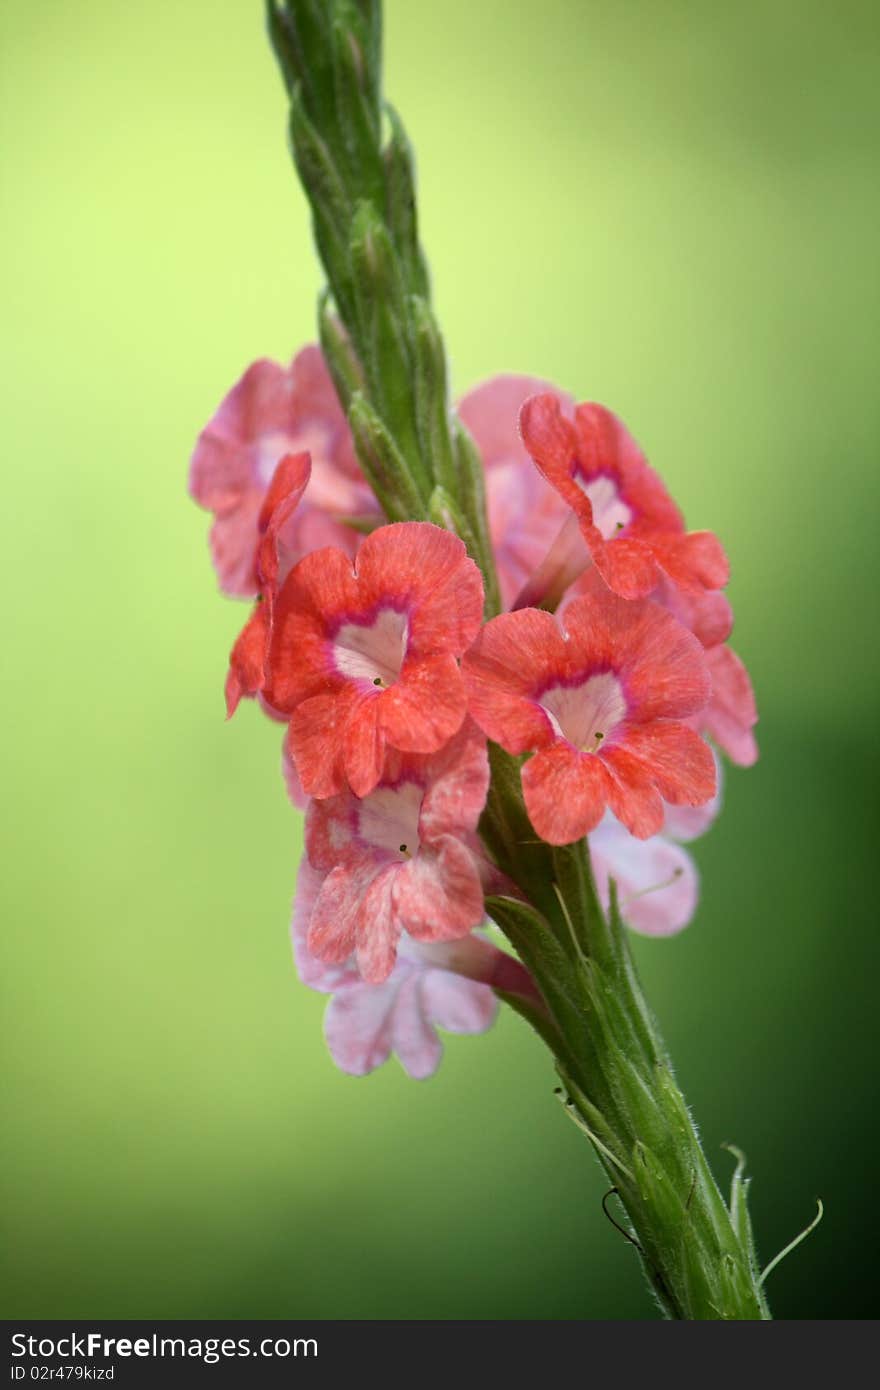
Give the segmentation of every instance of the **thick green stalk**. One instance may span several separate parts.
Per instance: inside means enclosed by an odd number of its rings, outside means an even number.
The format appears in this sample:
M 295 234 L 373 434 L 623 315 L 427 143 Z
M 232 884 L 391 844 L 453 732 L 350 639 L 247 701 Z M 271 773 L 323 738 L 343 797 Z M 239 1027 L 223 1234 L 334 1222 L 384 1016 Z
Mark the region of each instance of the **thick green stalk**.
M 297 170 L 311 205 L 315 239 L 338 316 L 335 324 L 325 294 L 320 309 L 322 347 L 353 428 L 359 456 L 389 521 L 407 517 L 429 519 L 457 531 L 483 571 L 487 617 L 499 611 L 498 585 L 488 532 L 480 460 L 449 402 L 445 348 L 430 306 L 430 285 L 418 236 L 413 155 L 401 121 L 381 96 L 381 5 L 378 0 L 267 0 L 268 28 L 290 99 L 290 139 Z
M 558 850 L 535 841 L 522 803 L 516 761 L 492 747 L 493 783 L 481 833 L 497 864 L 511 882 L 510 894 L 489 899 L 489 914 L 501 926 L 538 983 L 555 1029 L 540 1021 L 540 1034 L 554 1050 L 569 1112 L 589 1138 L 629 1219 L 629 1236 L 638 1251 L 659 1304 L 668 1317 L 680 1319 L 764 1319 L 770 1316 L 762 1291 L 746 1204 L 746 1186 L 737 1168 L 729 1210 L 713 1178 L 656 1023 L 645 1000 L 614 898 L 607 917 L 597 898 L 586 842 Z

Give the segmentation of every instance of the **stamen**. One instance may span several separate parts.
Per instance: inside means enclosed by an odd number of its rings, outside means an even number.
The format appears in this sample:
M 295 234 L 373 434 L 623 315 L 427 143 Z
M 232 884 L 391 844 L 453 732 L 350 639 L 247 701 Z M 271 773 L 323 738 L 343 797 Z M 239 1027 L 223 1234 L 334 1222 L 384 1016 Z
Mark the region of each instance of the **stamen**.
M 667 888 L 673 885 L 682 875 L 684 871 L 681 866 L 677 866 L 673 871 L 672 875 L 666 880 L 629 895 L 630 902 L 647 895 Z

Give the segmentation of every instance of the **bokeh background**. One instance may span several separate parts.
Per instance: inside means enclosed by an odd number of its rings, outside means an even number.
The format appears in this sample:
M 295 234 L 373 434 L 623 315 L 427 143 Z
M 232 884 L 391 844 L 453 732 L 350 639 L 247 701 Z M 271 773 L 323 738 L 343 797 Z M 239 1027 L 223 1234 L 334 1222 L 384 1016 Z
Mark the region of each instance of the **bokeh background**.
M 286 929 L 302 828 L 279 782 L 278 732 L 250 706 L 226 726 L 220 699 L 226 654 L 244 611 L 217 596 L 206 550 L 207 519 L 185 497 L 186 462 L 196 433 L 242 368 L 258 354 L 282 358 L 311 337 L 319 271 L 285 143 L 285 105 L 255 0 L 154 0 L 148 7 L 90 0 L 2 6 L 3 277 L 3 784 L 5 1317 L 633 1318 L 655 1316 L 630 1250 L 601 1215 L 602 1177 L 579 1135 L 556 1107 L 550 1063 L 523 1023 L 508 1016 L 484 1039 L 451 1039 L 438 1077 L 415 1085 L 392 1063 L 367 1081 L 335 1072 L 320 1037 L 323 1001 L 294 981 Z M 737 646 L 753 671 L 762 710 L 759 766 L 728 776 L 726 815 L 697 853 L 705 879 L 699 918 L 679 940 L 639 943 L 639 961 L 718 1173 L 730 1172 L 725 1139 L 748 1151 L 760 1248 L 768 1259 L 826 1202 L 826 1222 L 767 1285 L 779 1317 L 871 1316 L 877 1127 L 876 578 L 880 22 L 873 4 L 646 0 L 387 0 L 387 87 L 419 150 L 422 224 L 458 391 L 503 368 L 540 374 L 622 413 L 696 524 L 720 531 L 732 557 Z

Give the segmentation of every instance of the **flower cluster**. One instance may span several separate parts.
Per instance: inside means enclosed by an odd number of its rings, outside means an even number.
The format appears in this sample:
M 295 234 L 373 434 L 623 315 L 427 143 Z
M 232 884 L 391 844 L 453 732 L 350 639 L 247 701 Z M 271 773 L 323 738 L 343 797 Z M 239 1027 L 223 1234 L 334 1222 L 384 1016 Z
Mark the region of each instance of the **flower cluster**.
M 522 794 L 536 837 L 554 846 L 589 839 L 596 885 L 607 903 L 613 878 L 624 918 L 637 932 L 666 936 L 687 924 L 696 906 L 697 874 L 683 843 L 705 830 L 718 810 L 718 763 L 708 738 L 740 765 L 755 761 L 754 702 L 747 673 L 727 644 L 732 625 L 726 556 L 712 533 L 687 531 L 677 506 L 620 421 L 598 404 L 578 405 L 540 380 L 500 377 L 466 395 L 457 408 L 482 457 L 492 546 L 504 611 L 485 622 L 482 574 L 457 535 L 425 521 L 386 523 L 357 462 L 350 433 L 319 350 L 308 346 L 286 368 L 264 360 L 248 368 L 199 437 L 191 467 L 191 495 L 214 515 L 210 546 L 222 590 L 255 602 L 232 651 L 225 688 L 228 713 L 249 696 L 285 725 L 284 770 L 290 797 L 305 813 L 305 851 L 298 879 L 292 930 L 296 965 L 305 984 L 331 996 L 324 1022 L 329 1048 L 342 1070 L 365 1074 L 396 1053 L 410 1076 L 427 1077 L 440 1061 L 437 1029 L 476 1034 L 492 1024 L 498 994 L 541 1003 L 525 966 L 499 944 L 486 917 L 485 896 L 499 889 L 499 873 L 481 844 L 479 828 L 489 789 L 489 739 L 521 760 Z

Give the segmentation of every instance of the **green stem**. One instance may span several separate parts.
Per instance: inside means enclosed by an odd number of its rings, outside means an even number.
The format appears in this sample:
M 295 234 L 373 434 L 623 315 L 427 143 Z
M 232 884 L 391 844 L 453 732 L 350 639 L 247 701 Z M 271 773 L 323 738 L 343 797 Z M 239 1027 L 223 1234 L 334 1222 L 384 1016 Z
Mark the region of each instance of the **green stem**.
M 521 895 L 490 898 L 488 910 L 509 938 L 537 982 L 556 1030 L 542 1026 L 541 1035 L 554 1052 L 569 1108 L 592 1144 L 629 1221 L 629 1238 L 639 1252 L 648 1280 L 665 1315 L 678 1319 L 769 1319 L 745 1203 L 747 1188 L 737 1167 L 729 1210 L 712 1175 L 655 1020 L 644 997 L 614 894 L 606 916 L 596 894 L 586 842 L 559 850 L 533 841 L 520 795 L 516 761 L 492 747 L 493 782 L 481 832 L 494 860 Z
M 482 570 L 488 617 L 500 611 L 499 591 L 488 530 L 480 458 L 449 404 L 445 348 L 430 306 L 430 285 L 418 234 L 414 162 L 403 124 L 381 97 L 381 5 L 378 0 L 267 0 L 268 28 L 290 99 L 290 139 L 297 170 L 311 205 L 315 240 L 338 316 L 335 324 L 324 295 L 319 313 L 322 346 L 343 405 L 349 413 L 359 457 L 388 519 L 423 518 L 457 531 Z

